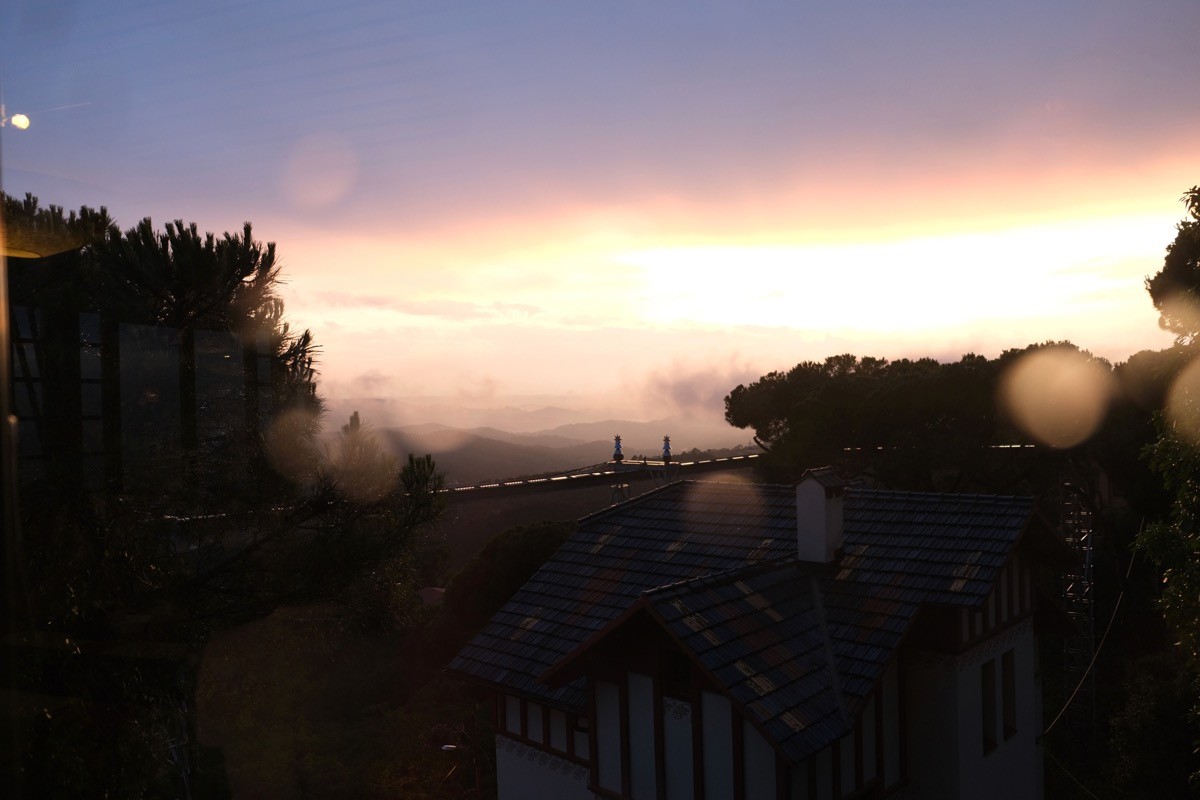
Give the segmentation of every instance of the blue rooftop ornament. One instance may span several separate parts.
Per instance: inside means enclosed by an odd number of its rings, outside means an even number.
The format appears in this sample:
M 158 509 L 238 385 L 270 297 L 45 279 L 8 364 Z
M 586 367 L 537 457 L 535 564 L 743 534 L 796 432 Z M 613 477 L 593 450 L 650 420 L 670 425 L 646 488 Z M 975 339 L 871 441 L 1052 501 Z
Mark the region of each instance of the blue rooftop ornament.
M 612 458 L 613 462 L 623 462 L 623 455 L 621 447 L 621 435 L 614 435 L 614 450 Z
M 667 435 L 663 437 L 663 444 L 662 459 L 664 463 L 672 461 L 671 460 L 670 437 Z

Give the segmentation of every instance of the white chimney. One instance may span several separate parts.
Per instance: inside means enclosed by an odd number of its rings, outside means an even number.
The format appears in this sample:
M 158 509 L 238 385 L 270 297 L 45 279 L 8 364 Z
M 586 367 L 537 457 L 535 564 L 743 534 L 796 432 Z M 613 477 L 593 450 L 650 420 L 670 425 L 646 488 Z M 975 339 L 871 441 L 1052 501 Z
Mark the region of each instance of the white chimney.
M 843 543 L 843 493 L 846 485 L 831 467 L 806 470 L 796 488 L 797 526 L 798 558 L 803 561 L 822 563 L 832 562 Z

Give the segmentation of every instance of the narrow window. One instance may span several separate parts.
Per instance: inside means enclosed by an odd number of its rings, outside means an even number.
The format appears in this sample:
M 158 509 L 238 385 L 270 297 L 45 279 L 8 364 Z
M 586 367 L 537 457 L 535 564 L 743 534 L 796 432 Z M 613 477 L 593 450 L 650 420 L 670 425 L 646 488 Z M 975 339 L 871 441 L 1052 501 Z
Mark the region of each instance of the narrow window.
M 620 792 L 624 781 L 624 766 L 622 757 L 621 690 L 617 684 L 605 681 L 595 681 L 594 686 L 595 723 L 597 767 L 594 776 L 599 787 L 614 792 Z
M 982 722 L 982 730 L 983 752 L 988 753 L 994 749 L 997 743 L 996 734 L 996 687 L 995 660 L 992 659 L 982 665 L 981 672 L 982 710 L 981 718 Z
M 505 729 L 509 732 L 514 733 L 518 735 L 522 735 L 521 718 L 521 699 L 506 694 L 505 699 Z
M 589 736 L 589 722 L 587 717 L 579 716 L 571 716 L 571 754 L 586 762 L 590 759 Z
M 567 718 L 565 712 L 551 708 L 549 718 L 549 726 L 550 730 L 549 741 L 550 746 L 554 749 L 561 752 L 568 752 L 568 738 Z
M 1016 702 L 1015 673 L 1015 657 L 1014 650 L 1009 650 L 1003 654 L 1001 663 L 1004 739 L 1007 740 L 1016 734 Z
M 527 738 L 533 741 L 541 743 L 544 737 L 542 705 L 535 703 L 527 702 L 526 707 L 526 730 L 525 734 Z

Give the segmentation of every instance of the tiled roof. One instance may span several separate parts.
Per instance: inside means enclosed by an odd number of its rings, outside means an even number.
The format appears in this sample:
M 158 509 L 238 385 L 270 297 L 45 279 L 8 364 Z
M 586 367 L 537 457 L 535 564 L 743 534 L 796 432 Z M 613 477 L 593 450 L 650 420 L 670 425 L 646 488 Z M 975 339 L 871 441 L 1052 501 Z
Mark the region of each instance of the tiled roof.
M 802 759 L 851 730 L 852 717 L 872 690 L 920 605 L 899 600 L 900 590 L 836 580 L 824 569 L 793 560 L 764 569 L 749 568 L 722 575 L 719 579 L 701 578 L 647 594 L 644 602 L 674 636 L 730 694 L 794 762 Z
M 455 658 L 449 669 L 480 680 L 577 709 L 587 707 L 581 680 L 553 691 L 538 681 L 538 676 L 629 607 L 648 589 L 792 554 L 795 548 L 794 493 L 750 484 L 678 482 L 583 519 L 578 530 Z
M 849 490 L 844 509 L 844 545 L 837 580 L 902 588 L 901 599 L 911 602 L 940 603 L 973 607 L 982 603 L 1033 511 L 1032 498 L 982 495 L 914 493 L 867 490 Z
M 1028 498 L 900 493 L 849 488 L 845 496 L 843 557 L 830 569 L 796 562 L 795 488 L 754 484 L 678 482 L 583 519 L 578 530 L 451 663 L 452 672 L 573 709 L 586 708 L 583 679 L 552 690 L 538 678 L 649 593 L 643 601 L 729 689 L 791 755 L 847 725 L 846 709 L 867 695 L 920 604 L 934 602 L 974 607 L 982 602 L 1030 516 L 1033 506 Z M 761 562 L 776 562 L 741 574 L 723 574 Z

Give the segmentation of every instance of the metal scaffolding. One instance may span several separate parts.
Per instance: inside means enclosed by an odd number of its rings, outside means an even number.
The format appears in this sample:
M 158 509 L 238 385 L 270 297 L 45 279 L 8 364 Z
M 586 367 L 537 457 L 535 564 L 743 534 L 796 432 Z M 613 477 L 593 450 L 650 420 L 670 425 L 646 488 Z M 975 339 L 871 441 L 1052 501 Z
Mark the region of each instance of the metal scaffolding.
M 1094 671 L 1088 671 L 1095 654 L 1095 632 L 1093 578 L 1093 550 L 1095 535 L 1093 513 L 1086 500 L 1075 486 L 1065 485 L 1062 491 L 1061 524 L 1064 541 L 1076 554 L 1073 564 L 1063 575 L 1063 596 L 1064 606 L 1073 624 L 1074 631 L 1066 640 L 1064 646 L 1064 683 L 1069 692 L 1078 685 L 1077 693 L 1067 712 L 1067 720 L 1072 730 L 1083 732 L 1091 729 L 1095 720 L 1095 688 Z

